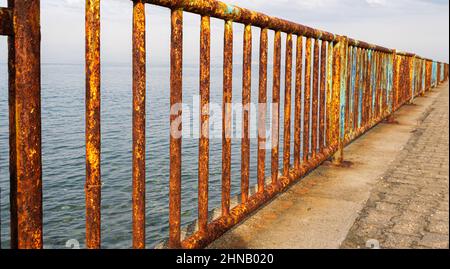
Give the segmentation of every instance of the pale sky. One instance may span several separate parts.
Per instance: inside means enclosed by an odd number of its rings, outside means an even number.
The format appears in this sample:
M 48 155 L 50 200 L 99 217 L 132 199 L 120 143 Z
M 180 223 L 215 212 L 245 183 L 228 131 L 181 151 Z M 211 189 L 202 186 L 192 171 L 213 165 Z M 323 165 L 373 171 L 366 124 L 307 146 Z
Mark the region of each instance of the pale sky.
M 449 0 L 245 0 L 224 0 L 225 2 L 265 13 L 272 16 L 283 18 L 309 26 L 387 47 L 419 54 L 419 55 L 448 63 L 449 53 Z M 84 63 L 84 0 L 41 0 L 42 51 L 42 63 Z M 102 16 L 101 27 L 102 45 L 102 61 L 106 63 L 131 63 L 131 26 L 132 4 L 131 0 L 102 0 L 101 10 Z M 167 64 L 169 60 L 170 22 L 168 9 L 147 4 L 147 46 L 149 61 L 160 64 Z M 184 59 L 186 64 L 198 62 L 199 16 L 185 13 L 184 32 Z M 221 47 L 223 40 L 223 21 L 212 20 L 212 56 L 214 65 L 215 55 L 222 55 Z M 6 37 L 0 37 L 0 62 L 6 62 Z M 236 26 L 235 39 L 235 48 L 238 52 L 242 48 L 240 26 Z M 259 30 L 254 29 L 254 40 L 258 40 Z M 6 0 L 0 0 L 0 6 L 6 6 Z M 254 51 L 258 50 L 255 44 Z

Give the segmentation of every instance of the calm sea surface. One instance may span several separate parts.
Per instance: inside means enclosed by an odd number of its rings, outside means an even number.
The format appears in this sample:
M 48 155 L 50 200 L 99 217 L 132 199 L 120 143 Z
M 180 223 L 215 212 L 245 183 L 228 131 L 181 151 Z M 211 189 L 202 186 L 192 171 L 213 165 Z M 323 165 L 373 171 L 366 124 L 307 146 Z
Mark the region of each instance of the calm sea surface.
M 42 142 L 44 225 L 44 240 L 46 248 L 64 248 L 67 240 L 76 239 L 84 246 L 85 236 L 85 203 L 84 199 L 85 169 L 85 110 L 84 65 L 43 64 L 42 69 Z M 132 159 L 131 136 L 132 124 L 131 65 L 104 65 L 102 67 L 102 101 L 101 105 L 102 151 L 102 244 L 104 248 L 131 248 L 131 163 Z M 146 169 L 147 187 L 146 198 L 147 242 L 149 248 L 168 237 L 168 195 L 169 159 L 169 67 L 149 67 L 147 71 L 148 76 L 147 99 L 147 164 Z M 7 65 L 3 63 L 0 67 L 0 174 L 1 200 L 1 242 L 3 248 L 9 248 L 9 209 L 8 134 Z M 184 224 L 197 218 L 197 180 L 198 139 L 184 135 L 182 145 L 183 154 L 182 165 L 182 220 Z M 210 166 L 209 209 L 219 207 L 221 199 L 221 141 L 220 137 L 211 140 L 210 157 Z M 183 100 L 193 114 L 193 97 L 198 94 L 198 68 L 185 66 L 183 72 Z M 240 168 L 240 138 L 235 138 L 232 142 L 232 195 L 239 194 Z M 211 67 L 211 102 L 220 105 L 222 101 L 222 68 Z M 241 103 L 242 73 L 240 66 L 234 66 L 234 77 L 233 103 Z M 251 185 L 256 184 L 256 139 L 251 139 Z M 253 65 L 252 102 L 257 104 L 258 89 L 258 67 Z M 272 70 L 268 72 L 268 100 L 271 100 Z M 266 173 L 270 173 L 270 151 L 266 152 Z M 190 124 L 183 122 L 183 127 L 190 125 L 192 130 L 192 117 Z M 280 100 L 284 100 L 283 87 Z M 215 131 L 220 134 L 221 130 L 215 127 Z M 281 137 L 283 133 L 282 127 L 280 131 Z

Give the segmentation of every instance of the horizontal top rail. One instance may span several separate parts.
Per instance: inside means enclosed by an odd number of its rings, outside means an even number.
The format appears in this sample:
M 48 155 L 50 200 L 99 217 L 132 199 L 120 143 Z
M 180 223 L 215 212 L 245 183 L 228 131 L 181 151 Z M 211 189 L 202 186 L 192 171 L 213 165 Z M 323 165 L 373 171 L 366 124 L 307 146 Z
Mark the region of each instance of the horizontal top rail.
M 225 20 L 231 20 L 238 23 L 248 24 L 262 28 L 266 28 L 284 32 L 322 40 L 332 42 L 337 40 L 339 36 L 331 33 L 286 20 L 275 17 L 269 16 L 265 14 L 215 0 L 145 0 L 146 3 L 162 6 L 173 9 L 181 8 L 185 11 L 198 14 L 205 15 Z M 349 38 L 349 45 L 361 47 L 362 48 L 375 50 L 390 53 L 394 50 L 380 46 Z
M 372 44 L 366 42 L 357 40 L 350 38 L 348 38 L 348 43 L 350 46 L 354 46 L 359 47 L 365 49 L 377 50 L 378 51 L 387 53 L 391 53 L 395 50 Z
M 336 40 L 337 36 L 331 33 L 309 27 L 286 20 L 269 16 L 265 14 L 225 3 L 220 1 L 212 0 L 145 0 L 145 2 L 173 9 L 181 8 L 185 11 L 213 17 L 225 20 L 231 20 L 239 23 L 248 24 L 259 27 L 300 35 L 313 38 L 317 38 L 328 41 L 332 41 Z

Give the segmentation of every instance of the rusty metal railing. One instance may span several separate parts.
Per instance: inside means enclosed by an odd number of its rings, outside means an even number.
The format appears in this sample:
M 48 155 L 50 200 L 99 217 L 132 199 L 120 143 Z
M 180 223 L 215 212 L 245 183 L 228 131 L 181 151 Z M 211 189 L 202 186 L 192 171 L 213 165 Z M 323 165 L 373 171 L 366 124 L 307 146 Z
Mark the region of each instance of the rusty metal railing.
M 344 161 L 344 146 L 383 120 L 392 120 L 396 110 L 448 79 L 448 64 L 443 63 L 337 35 L 213 0 L 133 0 L 133 129 L 132 206 L 133 248 L 145 248 L 145 112 L 146 84 L 145 3 L 171 8 L 170 87 L 170 102 L 172 109 L 182 102 L 182 74 L 183 12 L 190 12 L 200 15 L 200 91 L 202 109 L 200 126 L 208 126 L 210 89 L 210 16 L 224 21 L 222 177 L 222 212 L 220 217 L 208 223 L 209 128 L 202 128 L 199 144 L 198 231 L 185 238 L 181 238 L 181 137 L 170 135 L 169 222 L 169 248 L 199 248 L 207 245 L 279 193 L 325 161 L 331 158 L 336 165 Z M 8 35 L 9 59 L 9 103 L 11 248 L 42 248 L 42 186 L 40 93 L 40 0 L 17 1 L 8 0 L 8 8 L 0 8 L 0 35 Z M 100 0 L 86 0 L 86 247 L 101 248 L 100 93 Z M 242 100 L 243 106 L 243 133 L 241 149 L 241 202 L 232 209 L 230 204 L 231 164 L 231 118 L 233 50 L 233 23 L 244 24 Z M 272 112 L 271 184 L 266 184 L 265 161 L 266 128 L 267 106 L 268 31 L 275 31 L 274 42 L 272 104 L 280 104 L 281 77 L 281 33 L 286 33 L 284 104 L 282 174 L 279 168 L 280 106 Z M 250 137 L 249 120 L 251 77 L 252 27 L 260 28 L 259 92 L 258 131 L 257 191 L 251 196 L 249 190 Z M 181 116 L 181 108 L 171 112 L 170 125 Z M 290 118 L 292 98 L 295 104 L 294 117 Z M 291 145 L 295 149 L 292 164 L 290 153 Z M 295 63 L 295 75 L 291 70 Z M 296 86 L 292 90 L 292 79 Z M 296 41 L 296 51 L 292 50 Z M 291 124 L 295 131 L 291 134 Z

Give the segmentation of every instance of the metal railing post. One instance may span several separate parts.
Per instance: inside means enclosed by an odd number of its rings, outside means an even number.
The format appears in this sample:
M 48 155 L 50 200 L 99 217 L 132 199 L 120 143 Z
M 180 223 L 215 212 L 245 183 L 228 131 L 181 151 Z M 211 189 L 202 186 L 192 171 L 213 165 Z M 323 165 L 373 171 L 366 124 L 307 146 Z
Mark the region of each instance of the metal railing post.
M 133 237 L 132 244 L 133 248 L 145 248 L 145 234 L 146 230 L 145 211 L 145 181 L 146 165 L 145 158 L 146 154 L 145 149 L 146 141 L 145 137 L 146 121 L 146 46 L 145 38 L 146 34 L 145 28 L 146 22 L 144 2 L 142 0 L 133 2 L 133 21 L 132 25 L 133 29 L 132 40 L 133 77 L 132 94 L 133 98 L 132 127 L 132 203 L 132 217 Z
M 30 0 L 28 1 L 15 1 L 13 10 L 14 48 L 10 60 L 15 62 L 14 75 L 9 74 L 12 79 L 10 86 L 15 88 L 15 101 L 13 98 L 15 112 L 15 141 L 16 157 L 15 162 L 17 186 L 12 195 L 16 195 L 15 200 L 17 208 L 17 223 L 12 225 L 17 225 L 17 242 L 13 242 L 13 247 L 16 243 L 18 248 L 31 248 L 36 249 L 43 248 L 42 223 L 42 171 L 41 148 L 41 99 L 40 40 L 40 0 Z M 10 88 L 10 93 L 14 93 L 14 89 Z
M 86 128 L 85 132 L 86 140 L 86 183 L 85 187 L 86 199 L 86 248 L 100 248 L 101 244 L 101 176 L 100 163 L 101 159 L 100 112 L 100 18 L 100 0 L 86 0 L 85 20 L 86 32 L 86 53 L 85 57 L 86 63 Z
M 408 64 L 409 70 L 409 75 L 408 79 L 409 83 L 408 84 L 409 88 L 408 89 L 410 93 L 410 98 L 408 102 L 408 104 L 413 104 L 414 102 L 415 97 L 414 90 L 414 80 L 415 70 L 414 68 L 415 64 L 415 60 L 416 56 L 414 55 L 408 57 L 408 61 L 409 65 Z
M 344 150 L 345 128 L 345 110 L 346 104 L 345 100 L 346 94 L 347 61 L 348 53 L 348 38 L 344 36 L 339 37 L 339 38 L 335 48 L 335 67 L 334 69 L 335 71 L 333 83 L 333 92 L 335 92 L 334 97 L 338 99 L 334 101 L 334 118 L 333 122 L 335 126 L 335 134 L 338 138 L 337 145 L 337 151 L 333 157 L 333 163 L 336 165 L 341 165 L 344 160 Z
M 391 54 L 390 65 L 391 67 L 389 71 L 392 72 L 392 81 L 390 81 L 391 85 L 390 92 L 389 91 L 390 97 L 389 95 L 390 100 L 389 105 L 389 114 L 387 118 L 386 117 L 386 122 L 391 123 L 395 122 L 394 121 L 394 115 L 396 104 L 396 99 L 395 101 L 396 93 L 396 92 L 398 88 L 398 81 L 399 81 L 397 76 L 399 72 L 397 64 L 396 65 L 397 61 L 396 59 L 397 55 L 395 48 Z

